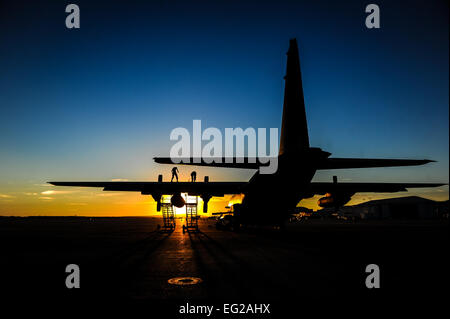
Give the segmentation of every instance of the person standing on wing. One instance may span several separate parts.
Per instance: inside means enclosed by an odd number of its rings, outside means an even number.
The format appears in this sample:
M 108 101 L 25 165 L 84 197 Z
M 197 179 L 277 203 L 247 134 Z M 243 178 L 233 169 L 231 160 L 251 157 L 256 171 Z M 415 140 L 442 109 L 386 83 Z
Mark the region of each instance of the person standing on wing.
M 171 183 L 173 180 L 175 176 L 177 183 L 178 181 L 178 175 L 177 173 L 179 172 L 177 168 L 178 167 L 173 167 L 172 170 L 172 174 Z

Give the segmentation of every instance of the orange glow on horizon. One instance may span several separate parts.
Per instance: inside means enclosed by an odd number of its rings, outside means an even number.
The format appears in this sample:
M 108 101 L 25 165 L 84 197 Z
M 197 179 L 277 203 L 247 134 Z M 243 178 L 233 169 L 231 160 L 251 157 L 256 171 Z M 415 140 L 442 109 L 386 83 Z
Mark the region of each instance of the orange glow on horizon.
M 108 217 L 131 216 L 162 216 L 156 210 L 156 203 L 151 196 L 144 196 L 137 192 L 106 192 L 99 189 L 54 187 L 46 184 L 23 184 L 0 188 L 0 216 L 91 216 Z M 439 188 L 421 189 L 411 189 L 407 192 L 402 192 L 390 194 L 376 193 L 357 193 L 347 205 L 353 205 L 372 200 L 408 196 L 418 196 L 438 201 L 448 200 L 448 185 Z M 208 217 L 214 212 L 221 212 L 226 211 L 226 206 L 242 202 L 243 195 L 227 195 L 223 197 L 213 197 L 209 202 L 208 214 L 203 214 L 203 202 L 200 197 L 198 211 L 200 216 Z M 317 200 L 323 196 L 314 196 L 314 197 L 302 200 L 297 206 L 303 206 L 314 210 L 318 210 Z M 185 207 L 176 209 L 176 214 L 180 216 L 185 214 Z
M 244 195 L 242 194 L 235 194 L 237 195 L 233 195 L 228 203 L 227 207 L 228 206 L 230 207 L 235 204 L 239 204 L 243 202 L 242 201 L 244 197 Z

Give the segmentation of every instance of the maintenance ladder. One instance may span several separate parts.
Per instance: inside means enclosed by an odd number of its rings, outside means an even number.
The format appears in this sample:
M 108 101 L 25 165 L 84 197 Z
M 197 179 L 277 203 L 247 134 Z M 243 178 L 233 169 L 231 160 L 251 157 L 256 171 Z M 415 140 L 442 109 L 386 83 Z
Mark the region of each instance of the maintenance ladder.
M 175 219 L 175 213 L 172 205 L 170 201 L 170 199 L 167 203 L 167 201 L 161 202 L 161 207 L 163 219 L 163 225 L 161 230 L 170 232 L 174 231 L 176 226 Z
M 198 204 L 198 196 L 187 196 L 186 202 L 185 207 L 186 205 L 186 223 L 183 227 L 183 232 L 186 231 L 190 231 L 192 230 L 196 232 L 199 230 L 198 227 L 198 216 L 197 212 Z M 192 197 L 194 197 L 195 201 L 192 200 Z

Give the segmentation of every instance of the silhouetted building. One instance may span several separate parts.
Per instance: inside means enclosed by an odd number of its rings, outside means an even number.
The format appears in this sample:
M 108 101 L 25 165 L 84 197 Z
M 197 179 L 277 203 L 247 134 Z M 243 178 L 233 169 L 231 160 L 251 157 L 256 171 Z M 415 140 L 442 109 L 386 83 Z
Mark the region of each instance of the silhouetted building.
M 344 207 L 343 212 L 348 215 L 350 212 L 353 216 L 365 219 L 432 219 L 445 217 L 445 208 L 448 216 L 448 201 L 444 202 L 439 202 L 416 196 L 410 196 L 408 197 L 404 197 L 378 200 L 374 200 L 352 206 Z

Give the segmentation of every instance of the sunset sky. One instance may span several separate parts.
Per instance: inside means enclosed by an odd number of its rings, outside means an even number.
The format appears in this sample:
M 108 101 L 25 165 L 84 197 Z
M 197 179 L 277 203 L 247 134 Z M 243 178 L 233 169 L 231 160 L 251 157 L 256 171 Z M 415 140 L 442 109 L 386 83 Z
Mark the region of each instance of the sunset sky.
M 82 181 L 140 180 L 156 181 L 159 173 L 170 181 L 170 166 L 155 164 L 153 156 L 167 156 L 174 142 L 169 139 L 170 131 L 178 126 L 192 130 L 192 120 L 199 119 L 204 127 L 216 127 L 223 131 L 227 127 L 280 127 L 281 123 L 286 55 L 290 37 L 298 40 L 311 147 L 319 147 L 337 157 L 397 158 L 432 159 L 438 162 L 416 167 L 359 169 L 318 172 L 313 181 L 331 181 L 334 174 L 343 182 L 449 182 L 449 94 L 448 1 L 391 2 L 377 1 L 381 11 L 381 28 L 377 30 L 365 28 L 365 7 L 358 1 L 319 1 L 315 4 L 299 1 L 161 1 L 74 1 L 81 8 L 81 30 L 66 29 L 65 1 L 1 1 L 0 10 L 0 215 L 36 215 L 145 216 L 156 213 L 156 203 L 148 196 L 123 192 L 103 192 L 99 189 L 59 188 L 48 185 L 47 181 L 65 180 Z M 207 174 L 211 181 L 246 181 L 252 176 L 253 170 L 196 168 L 199 181 Z M 415 195 L 437 200 L 448 200 L 448 185 L 434 189 L 423 189 L 389 196 Z M 387 197 L 388 194 L 355 194 L 350 204 Z M 212 200 L 210 206 L 213 211 L 223 210 L 230 198 Z M 188 180 L 193 167 L 179 166 L 182 180 Z M 316 198 L 301 201 L 300 205 L 317 209 Z

